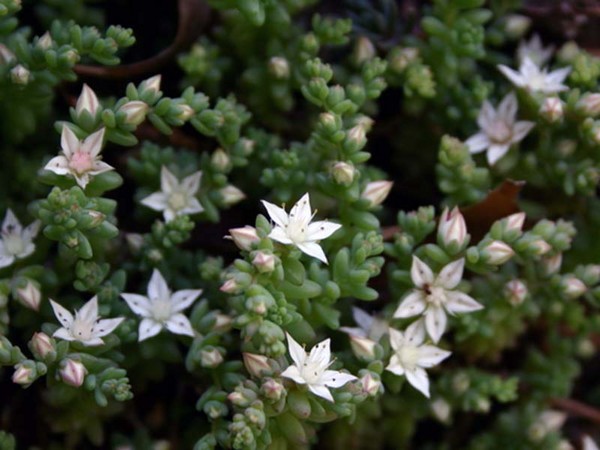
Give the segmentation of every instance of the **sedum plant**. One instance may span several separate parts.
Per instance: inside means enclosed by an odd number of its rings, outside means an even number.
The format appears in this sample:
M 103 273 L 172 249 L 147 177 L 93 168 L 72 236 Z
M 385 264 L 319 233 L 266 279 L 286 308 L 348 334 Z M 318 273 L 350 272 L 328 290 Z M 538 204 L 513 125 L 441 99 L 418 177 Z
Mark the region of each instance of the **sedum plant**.
M 390 0 L 366 1 L 185 0 L 146 9 L 127 1 L 115 12 L 108 2 L 0 0 L 0 127 L 2 131 L 0 277 L 0 448 L 138 448 L 251 449 L 361 448 L 594 450 L 600 438 L 599 331 L 600 287 L 598 189 L 600 165 L 600 61 L 586 45 L 585 32 L 571 24 L 568 40 L 545 31 L 542 16 L 554 10 L 516 1 L 440 0 L 408 7 Z M 173 43 L 155 36 L 161 27 L 174 33 Z M 145 19 L 132 29 L 123 27 L 139 16 Z

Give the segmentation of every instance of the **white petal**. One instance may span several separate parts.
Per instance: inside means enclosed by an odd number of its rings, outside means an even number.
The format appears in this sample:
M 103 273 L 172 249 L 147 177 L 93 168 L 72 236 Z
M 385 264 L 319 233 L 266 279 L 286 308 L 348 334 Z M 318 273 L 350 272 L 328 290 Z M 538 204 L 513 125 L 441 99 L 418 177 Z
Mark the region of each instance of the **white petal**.
M 510 145 L 507 144 L 503 145 L 494 144 L 489 147 L 487 154 L 487 159 L 490 166 L 492 166 L 509 151 Z
M 395 353 L 394 355 L 391 356 L 390 361 L 388 365 L 385 369 L 395 374 L 396 375 L 401 376 L 405 374 L 405 370 L 403 366 L 402 366 L 398 357 Z
M 463 292 L 457 291 L 446 292 L 447 301 L 445 306 L 448 311 L 453 314 L 456 313 L 466 313 L 475 311 L 479 310 L 483 308 L 483 306 L 471 297 Z
M 156 335 L 160 332 L 162 328 L 161 324 L 152 319 L 146 318 L 140 322 L 138 333 L 138 341 L 140 342 Z
M 128 293 L 121 293 L 121 297 L 126 301 L 130 309 L 136 314 L 143 317 L 149 317 L 151 305 L 149 299 L 146 297 L 138 294 Z
M 171 332 L 175 334 L 185 335 L 194 337 L 194 331 L 188 318 L 182 314 L 174 314 L 166 323 L 166 328 Z
M 161 166 L 161 190 L 165 193 L 169 193 L 175 189 L 179 187 L 179 182 L 177 178 L 170 172 L 166 166 Z
M 162 192 L 156 192 L 141 200 L 141 204 L 142 204 L 154 210 L 158 211 L 162 211 L 166 209 L 168 204 L 167 203 L 167 199 L 166 195 Z
M 525 82 L 540 75 L 541 71 L 538 65 L 533 62 L 529 57 L 525 57 L 519 68 L 519 72 L 523 75 L 522 76 L 525 80 Z
M 187 206 L 180 211 L 180 214 L 186 214 L 190 215 L 202 212 L 204 209 L 196 197 L 189 197 Z
M 178 215 L 181 215 L 179 213 L 173 210 L 169 207 L 166 207 L 163 212 L 163 216 L 165 220 L 166 223 L 170 222 L 175 219 Z
M 309 194 L 307 192 L 292 208 L 289 215 L 289 220 L 297 221 L 304 224 L 308 224 L 312 218 L 312 212 L 311 210 Z
M 496 116 L 496 112 L 490 102 L 486 100 L 483 103 L 478 115 L 477 120 L 478 125 L 482 129 L 487 129 L 495 120 Z
M 296 341 L 293 338 L 289 333 L 286 333 L 287 340 L 288 344 L 288 350 L 293 361 L 298 367 L 302 367 L 306 359 L 306 353 L 303 347 Z
M 513 91 L 505 96 L 498 107 L 498 118 L 503 120 L 506 124 L 510 124 L 514 123 L 518 107 L 517 99 Z
M 199 189 L 200 184 L 202 175 L 202 171 L 198 171 L 183 179 L 181 183 L 181 187 L 189 194 L 193 196 Z
M 15 257 L 13 255 L 1 254 L 0 255 L 0 268 L 8 267 L 9 266 L 15 261 Z
M 425 309 L 427 305 L 422 291 L 418 290 L 412 290 L 402 301 L 394 313 L 393 318 L 406 318 L 415 316 L 421 314 Z
M 343 326 L 339 328 L 339 330 L 352 336 L 366 338 L 368 337 L 368 333 L 364 330 L 362 328 L 356 327 L 347 327 Z
M 298 367 L 295 365 L 291 365 L 281 373 L 281 376 L 287 378 L 291 379 L 298 384 L 306 384 L 306 382 L 300 373 Z
M 70 333 L 68 329 L 64 327 L 62 327 L 58 329 L 53 333 L 53 337 L 61 339 L 68 341 L 74 341 L 75 339 Z
M 405 343 L 404 334 L 396 329 L 391 328 L 389 329 L 390 339 L 390 343 L 392 347 L 395 351 L 397 351 L 404 346 Z
M 97 175 L 108 171 L 115 170 L 114 167 L 113 167 L 103 161 L 97 160 L 93 162 L 92 166 L 92 170 L 88 171 L 90 175 Z
M 2 234 L 10 234 L 14 233 L 19 234 L 22 232 L 22 226 L 21 224 L 10 208 L 7 209 L 5 217 L 2 224 Z
M 335 401 L 334 400 L 328 388 L 324 386 L 318 385 L 309 384 L 308 387 L 309 389 L 312 393 L 333 403 Z
M 307 360 L 310 364 L 314 364 L 320 367 L 327 367 L 329 364 L 331 359 L 330 342 L 329 338 L 320 342 L 313 347 L 308 355 Z
M 517 87 L 522 87 L 526 84 L 522 74 L 504 65 L 498 65 L 498 69 Z
M 276 224 L 281 227 L 285 227 L 288 223 L 289 219 L 287 214 L 285 210 L 275 205 L 264 200 L 262 202 L 266 209 L 272 221 Z
M 279 226 L 275 226 L 271 231 L 268 236 L 270 238 L 274 240 L 283 244 L 292 244 L 293 242 L 287 235 L 284 229 L 285 228 L 283 228 Z
M 32 241 L 37 235 L 41 226 L 41 222 L 38 220 L 36 220 L 29 225 L 23 230 L 22 237 L 25 241 Z
M 352 306 L 352 314 L 353 318 L 360 328 L 366 332 L 369 332 L 374 322 L 374 318 L 368 313 L 360 308 Z
M 571 71 L 571 67 L 560 68 L 549 73 L 546 77 L 547 82 L 551 84 L 561 84 L 567 77 Z M 564 89 L 567 89 L 566 85 Z
M 418 367 L 411 371 L 407 370 L 405 375 L 408 382 L 415 388 L 421 392 L 427 397 L 430 398 L 429 387 L 429 382 L 427 374 L 424 369 Z
M 333 388 L 338 388 L 346 384 L 347 382 L 352 381 L 357 379 L 357 377 L 351 374 L 333 370 L 326 370 L 321 377 L 319 381 L 327 386 Z
M 425 326 L 429 335 L 435 343 L 439 342 L 439 341 L 445 330 L 447 322 L 447 318 L 445 310 L 441 307 L 432 307 L 430 306 L 427 311 L 425 315 Z
M 65 175 L 70 173 L 69 162 L 65 156 L 61 155 L 54 157 L 48 162 L 44 168 L 44 170 L 51 171 L 59 175 Z
M 434 277 L 433 273 L 427 264 L 426 264 L 416 256 L 413 255 L 412 263 L 411 268 L 411 277 L 413 282 L 415 286 L 422 289 L 426 285 L 431 285 L 434 281 Z
M 59 322 L 66 328 L 70 328 L 71 324 L 72 324 L 74 319 L 72 314 L 66 309 L 51 299 L 50 298 L 50 302 L 55 315 Z
M 92 330 L 94 337 L 101 337 L 105 336 L 109 334 L 117 328 L 124 320 L 124 318 L 114 318 L 110 319 L 104 319 L 99 321 L 93 326 Z
M 326 264 L 328 264 L 327 258 L 322 249 L 320 245 L 314 242 L 304 242 L 306 243 L 297 244 L 297 247 L 303 252 L 308 255 L 316 258 Z
M 165 280 L 160 272 L 156 269 L 154 269 L 151 278 L 149 282 L 147 291 L 149 300 L 153 302 L 157 300 L 166 300 L 170 298 L 170 291 Z
M 97 296 L 93 296 L 90 300 L 83 305 L 76 313 L 76 317 L 83 321 L 90 323 L 96 322 L 98 315 L 98 301 Z
M 90 154 L 93 158 L 96 158 L 100 152 L 102 148 L 103 140 L 105 132 L 105 128 L 104 127 L 99 130 L 88 136 L 83 142 L 81 146 L 81 150 L 85 152 Z
M 418 346 L 422 344 L 425 338 L 425 325 L 423 319 L 419 319 L 409 325 L 405 331 L 404 336 L 404 340 L 406 344 L 413 346 Z
M 184 290 L 180 290 L 176 292 L 171 295 L 172 310 L 175 312 L 180 312 L 184 310 L 190 306 L 202 293 L 202 289 L 186 289 Z
M 424 345 L 418 348 L 419 358 L 417 364 L 422 367 L 429 368 L 438 364 L 443 360 L 450 356 L 451 352 L 447 351 L 431 345 Z
M 468 147 L 470 153 L 475 154 L 481 152 L 490 146 L 490 142 L 488 137 L 484 132 L 480 132 L 470 137 L 470 138 L 465 141 L 465 143 Z
M 329 222 L 330 221 L 318 221 L 309 224 L 307 230 L 306 239 L 309 241 L 317 241 L 326 238 L 330 236 L 343 226 L 342 225 Z
M 82 174 L 79 174 L 75 172 L 72 172 L 71 175 L 73 175 L 75 179 L 77 184 L 83 189 L 85 189 L 90 180 L 89 176 L 89 172 L 86 172 Z
M 93 336 L 86 340 L 79 340 L 83 345 L 88 346 L 96 346 L 103 345 L 104 341 L 99 337 L 95 337 Z
M 70 159 L 73 153 L 79 150 L 80 142 L 78 138 L 68 126 L 63 125 L 61 136 L 61 147 L 63 152 L 68 159 Z
M 465 261 L 464 258 L 462 258 L 448 264 L 441 270 L 436 279 L 435 284 L 442 287 L 446 289 L 454 289 L 459 283 L 462 279 Z
M 34 243 L 29 242 L 25 244 L 25 247 L 23 251 L 15 256 L 18 258 L 24 258 L 30 255 L 34 252 L 35 248 L 35 247 Z
M 511 142 L 514 143 L 520 142 L 529 132 L 533 128 L 535 124 L 534 122 L 526 121 L 519 121 L 514 125 L 513 130 L 513 136 Z

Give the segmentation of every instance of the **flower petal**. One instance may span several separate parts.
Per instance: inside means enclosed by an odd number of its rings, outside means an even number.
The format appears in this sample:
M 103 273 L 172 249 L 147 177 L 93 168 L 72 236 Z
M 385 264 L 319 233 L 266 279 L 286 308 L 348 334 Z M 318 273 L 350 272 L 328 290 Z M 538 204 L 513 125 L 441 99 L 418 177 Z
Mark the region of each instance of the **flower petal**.
M 88 173 L 91 175 L 97 175 L 108 171 L 115 170 L 114 167 L 113 167 L 106 163 L 100 160 L 95 160 L 92 165 L 92 169 Z
M 166 194 L 171 192 L 179 187 L 179 182 L 177 178 L 172 174 L 166 166 L 161 166 L 161 191 Z
M 424 369 L 417 367 L 413 370 L 407 370 L 405 375 L 408 382 L 415 388 L 421 392 L 427 397 L 430 398 L 429 387 L 429 382 L 427 374 Z
M 80 141 L 71 129 L 67 126 L 63 125 L 61 133 L 61 147 L 63 152 L 67 159 L 71 158 L 72 154 L 79 150 L 80 145 Z
M 15 259 L 14 255 L 8 255 L 4 253 L 0 254 L 0 268 L 2 268 L 10 266 L 15 260 Z M 3 244 L 1 247 L 3 248 Z
M 52 336 L 56 338 L 57 338 L 68 341 L 74 341 L 75 339 L 70 333 L 68 329 L 64 327 L 61 327 L 54 332 Z
M 432 271 L 427 264 L 426 264 L 416 256 L 413 255 L 412 263 L 411 268 L 411 276 L 412 280 L 416 287 L 422 289 L 425 285 L 429 285 L 433 284 L 434 280 L 434 276 Z
M 308 384 L 308 388 L 312 393 L 333 403 L 334 401 L 333 397 L 331 393 L 327 387 L 320 385 L 318 385 Z
M 156 192 L 141 200 L 141 204 L 150 208 L 157 211 L 162 211 L 166 209 L 168 204 L 167 203 L 167 196 L 162 192 Z
M 72 324 L 74 319 L 72 314 L 65 308 L 56 302 L 51 299 L 50 298 L 50 302 L 55 315 L 58 320 L 64 327 L 68 329 Z
M 391 328 L 389 329 L 390 339 L 390 345 L 392 346 L 393 350 L 397 351 L 400 349 L 405 345 L 405 341 L 404 334 L 396 329 Z
M 419 319 L 409 325 L 405 331 L 404 336 L 404 340 L 406 344 L 413 346 L 418 346 L 422 344 L 425 339 L 425 325 L 423 319 Z
M 99 321 L 92 327 L 92 332 L 95 337 L 101 337 L 105 336 L 109 334 L 117 328 L 125 319 L 123 318 L 114 318 L 110 319 L 104 319 Z
M 290 365 L 288 368 L 283 371 L 280 375 L 283 377 L 291 379 L 298 384 L 306 384 L 306 380 L 302 377 L 298 368 L 296 365 Z
M 394 313 L 393 318 L 406 318 L 415 316 L 421 314 L 425 309 L 427 305 L 424 298 L 423 291 L 419 290 L 412 290 L 404 299 L 398 307 Z
M 475 154 L 483 151 L 490 146 L 490 142 L 488 136 L 484 132 L 479 132 L 466 140 L 465 143 L 468 147 L 470 153 Z
M 385 369 L 395 374 L 396 375 L 401 376 L 405 374 L 405 370 L 401 363 L 400 362 L 399 357 L 395 354 L 391 356 L 390 361 L 388 365 Z
M 530 131 L 534 127 L 535 123 L 528 121 L 519 121 L 514 125 L 513 130 L 513 136 L 511 140 L 512 143 L 516 143 L 521 141 Z
M 509 151 L 510 145 L 506 144 L 502 145 L 498 144 L 492 144 L 489 148 L 487 154 L 487 159 L 490 166 L 492 166 Z
M 202 171 L 198 171 L 184 178 L 181 183 L 181 188 L 185 190 L 185 192 L 192 196 L 196 194 L 199 189 L 202 175 Z
M 305 351 L 303 347 L 296 341 L 293 338 L 289 333 L 286 333 L 288 344 L 288 350 L 291 357 L 293 361 L 298 367 L 302 367 L 305 361 L 307 356 Z
M 504 65 L 497 65 L 498 69 L 517 87 L 524 87 L 526 83 L 524 77 L 521 73 L 514 70 Z
M 325 370 L 320 379 L 320 382 L 329 387 L 334 388 L 338 388 L 344 385 L 349 382 L 357 379 L 357 377 L 351 374 L 339 371 L 333 370 Z
M 83 141 L 81 146 L 81 150 L 89 154 L 92 158 L 96 158 L 99 154 L 102 148 L 103 140 L 105 132 L 105 128 L 104 127 L 90 135 Z
M 5 217 L 2 224 L 2 234 L 6 235 L 7 234 L 14 234 L 12 233 L 20 234 L 22 230 L 22 225 L 14 214 L 11 208 L 7 209 Z
M 23 230 L 22 235 L 23 240 L 27 241 L 31 241 L 36 237 L 39 232 L 41 225 L 41 221 L 37 220 L 35 220 Z
M 275 226 L 271 231 L 268 236 L 270 239 L 274 240 L 283 244 L 293 244 L 293 242 L 288 236 L 283 228 L 279 226 Z
M 83 305 L 76 313 L 76 318 L 91 324 L 95 323 L 98 317 L 98 300 L 97 296 L 93 296 L 90 300 Z
M 289 220 L 292 221 L 293 220 L 303 224 L 307 224 L 311 221 L 312 217 L 309 194 L 305 193 L 292 208 L 289 215 Z
M 484 101 L 480 110 L 478 114 L 477 121 L 478 126 L 483 130 L 487 129 L 494 121 L 496 117 L 496 112 L 494 108 L 488 100 Z
M 152 302 L 159 300 L 166 300 L 170 298 L 170 291 L 165 280 L 159 270 L 154 269 L 150 280 L 148 286 L 147 291 L 149 300 Z
M 162 325 L 154 320 L 149 318 L 144 318 L 140 323 L 138 331 L 138 341 L 140 342 L 152 337 L 158 334 L 162 330 Z
M 316 344 L 311 350 L 307 358 L 307 362 L 315 365 L 322 368 L 328 367 L 331 359 L 330 343 L 330 339 L 328 338 Z
M 565 68 L 558 69 L 551 72 L 546 76 L 546 81 L 551 84 L 562 84 L 567 77 L 570 73 L 572 69 L 571 67 L 563 67 Z M 565 85 L 564 88 L 560 90 L 564 90 L 568 89 Z
M 175 334 L 191 336 L 192 338 L 195 334 L 194 331 L 188 318 L 184 315 L 179 313 L 172 315 L 166 323 L 166 328 L 171 332 Z
M 441 270 L 436 279 L 435 284 L 442 287 L 446 289 L 454 289 L 459 283 L 462 279 L 465 261 L 464 258 L 462 258 L 448 264 Z
M 327 238 L 333 234 L 342 227 L 342 225 L 334 223 L 327 221 L 318 221 L 309 224 L 307 230 L 306 236 L 306 240 L 311 241 L 318 241 Z
M 52 171 L 58 175 L 65 175 L 70 173 L 69 162 L 65 156 L 60 155 L 54 157 L 45 165 L 44 170 Z
M 150 317 L 150 312 L 151 304 L 148 298 L 144 296 L 138 294 L 130 293 L 120 293 L 121 297 L 126 301 L 130 309 L 136 314 L 143 317 Z
M 79 339 L 79 343 L 80 342 L 85 346 L 96 346 L 103 345 L 104 341 L 99 337 L 90 337 L 89 339 L 83 340 Z
M 425 315 L 425 327 L 429 335 L 436 344 L 440 339 L 444 332 L 446 328 L 447 322 L 447 316 L 445 310 L 441 307 L 434 307 L 430 306 L 427 311 Z
M 185 208 L 183 208 L 180 212 L 180 214 L 186 214 L 190 215 L 198 213 L 205 211 L 204 210 L 203 206 L 200 204 L 199 200 L 195 197 L 190 197 L 187 204 Z
M 172 310 L 174 312 L 181 312 L 187 308 L 204 292 L 200 289 L 186 289 L 174 292 L 171 296 Z
M 422 367 L 429 368 L 438 364 L 443 360 L 450 356 L 451 352 L 447 351 L 431 345 L 423 345 L 418 348 L 419 358 L 417 364 Z
M 328 264 L 327 258 L 322 249 L 320 245 L 314 242 L 305 242 L 297 245 L 297 247 L 303 252 L 308 255 L 316 258 L 326 264 Z
M 366 338 L 368 337 L 368 335 L 366 331 L 358 327 L 347 327 L 343 326 L 339 328 L 339 330 L 351 336 Z
M 510 93 L 505 96 L 501 102 L 498 107 L 498 112 L 497 117 L 501 120 L 508 124 L 514 124 L 518 106 L 517 99 L 515 93 L 511 91 Z
M 374 318 L 367 312 L 360 308 L 352 306 L 352 315 L 354 320 L 360 327 L 364 331 L 368 333 L 372 327 L 374 322 Z
M 457 313 L 466 313 L 475 311 L 483 309 L 483 305 L 482 305 L 468 295 L 462 292 L 458 291 L 452 291 L 446 293 L 447 301 L 445 305 L 447 311 L 452 314 Z
M 285 227 L 289 221 L 288 216 L 285 210 L 275 205 L 264 200 L 261 201 L 266 208 L 271 220 L 277 225 L 281 227 Z

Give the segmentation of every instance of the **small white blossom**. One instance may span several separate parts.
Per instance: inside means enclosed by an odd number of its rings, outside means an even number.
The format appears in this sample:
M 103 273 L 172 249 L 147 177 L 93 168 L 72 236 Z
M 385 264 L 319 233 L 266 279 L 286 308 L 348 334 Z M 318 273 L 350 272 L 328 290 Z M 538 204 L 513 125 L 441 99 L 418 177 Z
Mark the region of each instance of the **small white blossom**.
M 2 224 L 0 235 L 0 268 L 9 266 L 17 259 L 21 259 L 25 258 L 33 253 L 35 249 L 33 241 L 39 231 L 41 223 L 37 219 L 24 229 L 19 221 L 11 210 L 7 209 L 6 215 Z
M 194 336 L 194 332 L 188 318 L 181 312 L 192 304 L 203 291 L 199 289 L 190 289 L 180 290 L 172 293 L 160 272 L 155 269 L 151 277 L 147 290 L 147 296 L 130 293 L 122 293 L 121 295 L 125 300 L 132 311 L 143 318 L 139 326 L 138 340 L 142 341 L 156 335 L 164 328 L 175 334 Z
M 85 188 L 90 181 L 90 177 L 115 169 L 113 167 L 102 161 L 99 155 L 101 151 L 105 131 L 104 127 L 90 135 L 81 142 L 67 125 L 62 127 L 61 142 L 62 154 L 51 159 L 44 168 L 59 175 L 70 175 L 75 178 L 76 182 L 81 188 Z
M 99 320 L 97 296 L 94 296 L 77 311 L 74 316 L 64 307 L 50 299 L 53 310 L 56 317 L 63 326 L 54 332 L 53 336 L 68 341 L 78 341 L 87 346 L 95 346 L 105 344 L 101 338 L 111 333 L 125 318 L 116 318 Z
M 496 109 L 487 101 L 484 102 L 478 116 L 477 122 L 481 131 L 471 137 L 464 143 L 468 146 L 471 153 L 478 153 L 487 150 L 487 159 L 490 165 L 493 165 L 508 152 L 511 145 L 519 142 L 527 135 L 534 125 L 534 123 L 529 121 L 516 121 L 516 117 L 518 106 L 516 96 L 512 92 L 504 98 Z
M 564 91 L 568 89 L 567 85 L 562 84 L 571 71 L 571 67 L 566 67 L 549 72 L 546 68 L 539 68 L 529 57 L 525 57 L 521 63 L 518 72 L 504 65 L 498 65 L 498 69 L 516 86 L 522 88 L 535 92 L 540 92 L 550 94 Z
M 331 364 L 330 339 L 327 339 L 315 345 L 307 355 L 306 351 L 287 333 L 288 346 L 289 352 L 294 364 L 289 366 L 286 370 L 281 373 L 281 376 L 291 379 L 298 384 L 305 384 L 312 393 L 333 403 L 334 399 L 328 388 L 337 388 L 341 387 L 350 381 L 357 379 L 354 375 L 334 370 L 327 370 Z
M 439 274 L 435 277 L 430 267 L 414 255 L 411 270 L 411 277 L 416 288 L 407 295 L 394 313 L 394 318 L 406 318 L 424 314 L 424 324 L 428 334 L 434 342 L 438 342 L 446 329 L 447 319 L 447 314 L 464 313 L 473 312 L 484 307 L 468 295 L 460 291 L 454 290 L 462 279 L 464 265 L 464 258 L 452 262 L 443 267 Z
M 327 259 L 318 241 L 326 238 L 330 236 L 339 229 L 341 225 L 325 221 L 321 221 L 311 222 L 314 215 L 311 210 L 309 195 L 307 192 L 292 208 L 289 215 L 282 208 L 263 200 L 262 202 L 266 208 L 270 217 L 276 225 L 269 234 L 270 238 L 283 244 L 291 244 L 296 246 L 303 252 L 318 259 L 327 264 Z
M 450 356 L 451 352 L 439 348 L 431 345 L 423 344 L 425 336 L 425 331 L 420 320 L 411 324 L 403 333 L 397 330 L 390 328 L 390 343 L 394 352 L 386 369 L 387 370 L 399 376 L 404 375 L 410 384 L 429 398 L 429 381 L 427 373 L 424 369 L 432 367 L 438 364 L 443 360 Z
M 553 55 L 554 50 L 554 46 L 544 47 L 540 37 L 538 34 L 534 34 L 529 41 L 522 40 L 519 44 L 517 51 L 517 60 L 521 63 L 527 58 L 528 58 L 537 65 L 541 66 L 547 63 Z
M 352 313 L 354 321 L 358 324 L 358 327 L 340 327 L 340 330 L 349 334 L 350 335 L 369 339 L 373 341 L 378 342 L 384 334 L 388 333 L 388 323 L 376 316 L 372 316 L 367 312 L 357 307 L 352 307 Z
M 162 211 L 166 222 L 172 221 L 176 216 L 193 214 L 202 212 L 204 209 L 196 197 L 196 195 L 199 189 L 202 172 L 198 171 L 184 178 L 181 182 L 164 166 L 161 167 L 161 191 L 156 192 L 141 200 L 142 204 L 157 211 Z

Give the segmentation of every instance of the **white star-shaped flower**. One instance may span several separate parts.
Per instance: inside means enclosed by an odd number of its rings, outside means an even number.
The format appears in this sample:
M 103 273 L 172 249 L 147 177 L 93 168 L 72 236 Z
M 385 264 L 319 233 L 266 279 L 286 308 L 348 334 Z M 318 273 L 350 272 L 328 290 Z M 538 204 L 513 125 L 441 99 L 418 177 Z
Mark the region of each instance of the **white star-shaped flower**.
M 161 273 L 155 269 L 151 277 L 147 290 L 147 297 L 142 295 L 130 293 L 122 293 L 121 295 L 125 300 L 132 311 L 143 318 L 139 325 L 138 340 L 142 341 L 156 335 L 164 328 L 175 334 L 194 336 L 194 332 L 188 318 L 181 312 L 192 304 L 203 291 L 199 289 L 189 289 L 181 290 L 171 293 Z
M 504 65 L 498 65 L 498 69 L 516 86 L 522 88 L 535 92 L 541 92 L 550 94 L 568 90 L 567 86 L 562 84 L 571 71 L 571 67 L 566 67 L 549 72 L 546 68 L 541 68 L 534 63 L 529 57 L 525 57 L 521 63 L 518 72 Z
M 519 142 L 527 135 L 534 125 L 534 123 L 529 121 L 516 121 L 516 115 L 518 106 L 516 96 L 511 92 L 500 103 L 497 110 L 487 101 L 484 102 L 478 116 L 477 122 L 481 131 L 469 138 L 465 143 L 468 146 L 471 153 L 478 153 L 487 150 L 487 159 L 490 165 L 493 165 L 509 151 L 511 145 Z
M 528 57 L 535 65 L 541 66 L 549 61 L 553 54 L 554 46 L 544 47 L 540 37 L 538 34 L 534 34 L 529 41 L 522 40 L 519 45 L 517 51 L 517 58 L 519 62 L 523 62 Z
M 464 313 L 473 312 L 484 307 L 468 295 L 460 291 L 454 290 L 461 280 L 464 267 L 464 257 L 443 267 L 439 274 L 435 277 L 430 267 L 414 255 L 411 270 L 411 278 L 416 287 L 405 298 L 394 313 L 394 318 L 407 318 L 423 314 L 425 327 L 429 336 L 437 343 L 446 329 L 447 319 L 447 314 Z
M 66 309 L 59 304 L 50 299 L 51 305 L 56 317 L 62 325 L 52 336 L 69 341 L 78 341 L 87 346 L 93 346 L 102 345 L 104 342 L 101 338 L 111 333 L 125 318 L 116 318 L 99 320 L 97 296 L 94 296 L 77 311 L 75 313 L 75 317 Z
M 0 233 L 0 268 L 9 266 L 17 259 L 22 259 L 32 254 L 35 250 L 35 246 L 33 240 L 39 232 L 40 224 L 39 220 L 34 221 L 30 225 L 23 229 L 21 224 L 14 214 L 11 209 L 7 209 L 6 215 L 4 219 Z
M 142 204 L 157 211 L 162 211 L 166 222 L 171 222 L 176 216 L 183 215 L 188 215 L 202 212 L 204 209 L 196 197 L 200 184 L 202 172 L 198 171 L 184 178 L 181 182 L 164 166 L 161 167 L 161 191 L 156 192 L 140 201 Z
M 386 321 L 372 315 L 358 307 L 352 307 L 352 314 L 355 321 L 358 325 L 358 327 L 340 327 L 340 330 L 349 334 L 350 335 L 369 339 L 375 342 L 379 341 L 383 335 L 387 333 L 389 327 Z
M 341 387 L 350 381 L 358 379 L 353 375 L 335 370 L 329 370 L 328 367 L 332 364 L 330 348 L 330 339 L 327 339 L 315 345 L 307 355 L 306 351 L 287 333 L 288 346 L 289 352 L 294 364 L 289 366 L 286 370 L 281 373 L 281 376 L 291 379 L 298 384 L 305 384 L 312 393 L 333 403 L 334 399 L 328 388 L 337 388 Z
M 326 238 L 330 236 L 339 229 L 341 225 L 325 221 L 321 221 L 311 222 L 314 215 L 311 210 L 309 195 L 307 192 L 292 208 L 288 216 L 284 209 L 266 201 L 262 200 L 270 217 L 276 225 L 269 234 L 270 238 L 283 244 L 291 244 L 296 246 L 303 252 L 318 259 L 327 264 L 327 259 L 318 241 Z
M 410 325 L 403 333 L 397 330 L 390 328 L 390 343 L 394 352 L 386 369 L 387 370 L 399 376 L 404 375 L 410 384 L 429 398 L 429 381 L 427 373 L 424 369 L 432 367 L 438 364 L 443 360 L 450 356 L 451 352 L 444 350 L 432 345 L 428 345 L 424 344 L 425 332 L 420 320 Z
M 113 167 L 102 161 L 99 155 L 101 151 L 105 132 L 104 127 L 90 135 L 81 142 L 67 125 L 62 127 L 61 142 L 62 154 L 51 159 L 44 168 L 59 175 L 70 175 L 75 178 L 76 182 L 81 188 L 85 188 L 90 181 L 90 177 L 115 169 Z

